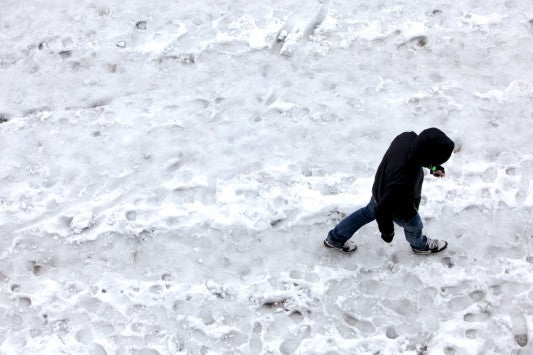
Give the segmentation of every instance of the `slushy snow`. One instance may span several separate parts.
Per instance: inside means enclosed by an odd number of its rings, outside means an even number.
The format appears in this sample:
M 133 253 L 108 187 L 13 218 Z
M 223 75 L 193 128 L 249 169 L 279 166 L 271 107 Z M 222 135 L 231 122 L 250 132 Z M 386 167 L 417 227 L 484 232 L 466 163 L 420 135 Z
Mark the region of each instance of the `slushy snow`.
M 433 354 L 529 354 L 533 352 L 533 182 L 533 6 L 529 0 L 448 2 L 444 1 L 191 1 L 2 1 L 0 16 L 0 279 L 0 353 L 5 354 Z M 360 248 L 351 256 L 323 248 L 322 239 L 342 218 L 368 202 L 375 170 L 392 139 L 400 133 L 436 126 L 444 131 L 457 143 L 443 179 L 425 178 L 421 211 L 427 236 L 448 240 L 448 250 L 433 256 L 414 256 L 399 229 L 392 244 L 382 243 L 375 222 L 364 227 L 353 238 Z

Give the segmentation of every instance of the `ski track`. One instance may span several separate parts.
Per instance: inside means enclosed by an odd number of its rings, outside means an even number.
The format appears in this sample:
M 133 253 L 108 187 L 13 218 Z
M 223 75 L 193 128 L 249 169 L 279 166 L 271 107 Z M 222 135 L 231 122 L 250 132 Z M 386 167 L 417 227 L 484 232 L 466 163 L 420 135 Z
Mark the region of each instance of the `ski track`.
M 5 0 L 0 20 L 0 151 L 3 163 L 0 172 L 0 353 L 153 354 L 182 353 L 305 354 L 425 354 L 532 353 L 533 263 L 531 211 L 533 207 L 533 135 L 529 125 L 533 115 L 533 9 L 527 1 L 474 1 L 459 5 L 422 0 L 372 4 L 344 1 L 296 2 L 131 2 L 127 5 L 114 1 L 54 2 Z M 403 131 L 439 126 L 455 140 L 456 147 L 442 180 L 426 177 L 421 212 L 428 236 L 447 239 L 450 247 L 441 255 L 426 257 L 412 255 L 399 229 L 392 244 L 382 243 L 375 225 L 365 226 L 354 238 L 360 248 L 351 256 L 322 248 L 322 239 L 339 220 L 369 200 L 374 171 L 392 138 Z

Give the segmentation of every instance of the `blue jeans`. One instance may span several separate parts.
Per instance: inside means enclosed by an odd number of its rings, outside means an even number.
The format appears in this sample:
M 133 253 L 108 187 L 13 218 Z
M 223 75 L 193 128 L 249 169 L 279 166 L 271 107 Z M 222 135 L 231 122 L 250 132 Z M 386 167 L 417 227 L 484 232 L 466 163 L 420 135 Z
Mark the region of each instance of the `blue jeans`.
M 375 220 L 375 202 L 372 197 L 368 205 L 354 212 L 343 220 L 332 230 L 328 233 L 328 241 L 337 246 L 343 246 L 347 240 L 351 238 L 355 232 L 365 225 Z M 423 224 L 418 212 L 412 219 L 407 221 L 398 219 L 393 219 L 393 221 L 404 229 L 405 238 L 410 244 L 414 248 L 420 249 L 425 247 L 427 240 L 426 236 L 422 234 Z

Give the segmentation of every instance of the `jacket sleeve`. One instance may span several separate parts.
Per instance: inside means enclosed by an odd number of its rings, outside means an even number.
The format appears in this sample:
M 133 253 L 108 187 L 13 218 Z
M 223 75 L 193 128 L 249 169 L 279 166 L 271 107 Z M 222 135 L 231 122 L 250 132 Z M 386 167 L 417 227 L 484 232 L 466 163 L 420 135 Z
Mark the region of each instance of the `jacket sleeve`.
M 375 208 L 375 214 L 378 227 L 381 233 L 387 236 L 393 235 L 394 231 L 393 217 L 397 217 L 401 218 L 404 217 L 397 214 L 414 209 L 412 198 L 410 198 L 409 187 L 405 185 L 396 185 L 386 189 L 386 191 L 378 202 Z
M 383 234 L 390 235 L 394 233 L 394 227 L 392 219 L 391 200 L 390 194 L 385 193 L 375 207 L 375 213 L 376 219 L 378 226 L 379 231 Z

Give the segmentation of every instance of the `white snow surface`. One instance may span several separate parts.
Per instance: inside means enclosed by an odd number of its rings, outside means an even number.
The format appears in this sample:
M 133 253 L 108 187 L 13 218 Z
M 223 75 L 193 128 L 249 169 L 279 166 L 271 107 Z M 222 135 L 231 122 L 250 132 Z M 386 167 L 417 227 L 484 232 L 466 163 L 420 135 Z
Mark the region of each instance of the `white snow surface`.
M 0 354 L 327 354 L 533 354 L 533 128 L 533 3 L 529 0 L 430 1 L 426 0 L 366 1 L 230 1 L 2 0 L 0 15 Z M 413 256 L 399 228 L 392 244 L 383 243 L 373 222 L 353 236 L 360 249 L 351 256 L 323 248 L 322 240 L 341 218 L 369 201 L 374 172 L 391 140 L 402 131 L 417 131 L 434 126 L 443 129 L 457 144 L 443 180 L 426 176 L 421 211 L 427 235 L 449 241 L 448 250 L 433 256 Z

